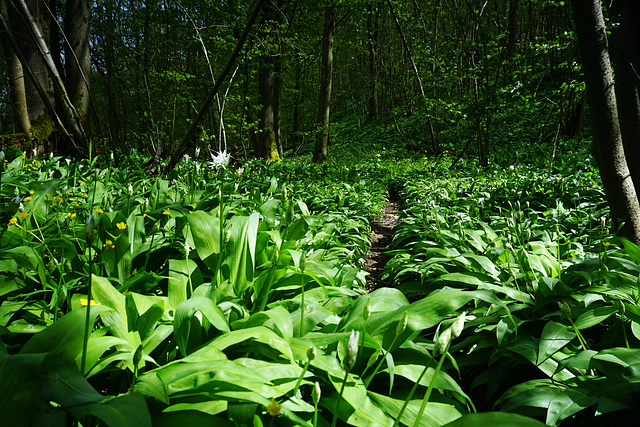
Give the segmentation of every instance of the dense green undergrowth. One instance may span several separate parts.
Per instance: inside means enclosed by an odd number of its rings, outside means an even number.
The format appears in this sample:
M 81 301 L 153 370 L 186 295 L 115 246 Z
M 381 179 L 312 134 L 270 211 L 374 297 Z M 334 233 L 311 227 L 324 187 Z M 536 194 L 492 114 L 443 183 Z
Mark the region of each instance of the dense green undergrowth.
M 640 249 L 610 233 L 608 213 L 594 168 L 589 161 L 574 161 L 579 144 L 562 146 L 550 175 L 546 159 L 485 168 L 453 155 L 430 159 L 369 135 L 358 151 L 337 142 L 332 148 L 340 160 L 318 167 L 303 157 L 276 164 L 249 161 L 238 171 L 187 158 L 171 176 L 148 178 L 135 158 L 117 168 L 99 160 L 72 162 L 59 158 L 29 159 L 19 156 L 3 164 L 1 187 L 0 266 L 0 362 L 2 414 L 16 425 L 64 424 L 77 420 L 83 425 L 360 425 L 539 425 L 535 418 L 550 425 L 601 422 L 623 424 L 637 403 L 640 323 L 639 295 Z M 382 211 L 389 190 L 400 197 L 404 205 L 403 221 L 396 227 L 385 287 L 366 293 L 363 260 L 369 248 L 370 221 Z

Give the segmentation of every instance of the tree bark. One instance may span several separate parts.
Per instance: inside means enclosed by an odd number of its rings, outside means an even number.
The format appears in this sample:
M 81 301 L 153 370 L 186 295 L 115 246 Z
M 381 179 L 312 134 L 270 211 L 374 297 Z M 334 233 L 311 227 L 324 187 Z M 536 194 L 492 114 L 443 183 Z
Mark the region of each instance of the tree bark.
M 271 2 L 265 8 L 263 37 L 266 43 L 266 51 L 261 55 L 259 71 L 259 102 L 261 106 L 259 114 L 259 130 L 258 145 L 255 149 L 255 156 L 274 161 L 280 161 L 278 138 L 280 133 L 278 128 L 279 122 L 279 89 L 276 74 L 277 63 L 279 58 L 277 34 L 278 30 L 278 12 L 275 5 Z
M 371 121 L 378 117 L 378 46 L 380 7 L 377 2 L 374 4 L 369 4 L 367 7 L 367 19 L 369 62 L 369 81 L 370 87 L 369 112 L 368 117 Z
M 88 132 L 90 121 L 90 82 L 91 64 L 89 40 L 90 0 L 66 0 L 65 29 L 68 44 L 65 47 L 66 86 L 70 100 L 76 110 L 83 129 Z
M 23 22 L 23 15 L 18 6 L 14 6 L 12 1 L 8 5 L 9 24 L 14 37 L 24 58 L 23 67 L 29 67 L 36 81 L 27 78 L 24 82 L 26 102 L 31 126 L 35 137 L 47 139 L 53 128 L 51 124 L 52 120 L 47 109 L 47 103 L 54 104 L 54 90 L 52 81 L 49 76 L 45 62 L 40 54 L 27 26 Z M 29 0 L 24 5 L 30 9 L 34 24 L 39 26 L 44 44 L 48 43 L 49 31 L 49 21 L 43 14 L 41 2 L 37 0 Z M 45 100 L 40 97 L 37 85 L 43 89 L 49 99 Z
M 624 0 L 621 4 L 620 16 L 621 20 L 620 25 L 612 29 L 612 56 L 615 72 L 615 81 L 617 105 L 625 155 L 635 189 L 640 189 L 640 98 L 639 93 L 640 79 L 637 75 L 640 71 L 640 28 L 638 24 L 640 19 L 640 6 L 636 0 Z
M 279 159 L 275 128 L 275 71 L 272 57 L 263 57 L 261 66 L 259 72 L 259 99 L 261 107 L 259 115 L 259 143 L 257 149 L 256 156 L 269 160 L 278 161 Z
M 587 97 L 591 111 L 593 134 L 593 149 L 615 226 L 622 226 L 622 235 L 637 243 L 640 242 L 640 206 L 629 170 L 625 156 L 619 121 L 617 105 L 605 27 L 600 0 L 572 0 L 571 3 L 576 30 L 582 58 L 584 76 L 587 88 Z
M 12 49 L 9 37 L 5 30 L 0 29 L 0 39 L 6 60 L 9 78 L 11 104 L 14 121 L 18 126 L 20 132 L 24 133 L 30 142 L 32 138 L 31 127 L 28 111 L 26 96 L 24 73 L 22 65 L 13 49 Z M 6 23 L 9 19 L 7 6 L 5 2 L 0 3 L 0 14 Z
M 330 114 L 330 106 L 332 86 L 333 64 L 333 52 L 334 32 L 336 21 L 336 10 L 334 4 L 325 7 L 324 26 L 322 46 L 322 62 L 320 71 L 321 79 L 317 125 L 319 128 L 317 132 L 313 156 L 313 162 L 318 163 L 323 163 L 327 158 L 329 136 Z

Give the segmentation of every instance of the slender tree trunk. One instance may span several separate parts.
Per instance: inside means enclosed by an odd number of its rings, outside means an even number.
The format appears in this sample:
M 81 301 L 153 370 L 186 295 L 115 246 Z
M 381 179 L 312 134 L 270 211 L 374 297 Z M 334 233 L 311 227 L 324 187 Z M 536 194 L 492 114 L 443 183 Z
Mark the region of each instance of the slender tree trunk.
M 89 41 L 90 0 L 66 0 L 65 31 L 68 44 L 65 49 L 66 85 L 71 102 L 76 109 L 80 123 L 85 131 L 89 131 L 90 119 L 90 81 L 91 65 Z
M 515 55 L 516 51 L 516 46 L 519 40 L 518 22 L 519 10 L 519 4 L 520 0 L 510 0 L 509 3 L 507 30 L 508 36 L 507 40 L 506 55 L 506 60 L 508 61 L 512 59 Z
M 379 29 L 380 7 L 379 2 L 367 5 L 367 22 L 368 38 L 369 60 L 369 89 L 370 93 L 369 104 L 369 120 L 375 120 L 378 116 L 378 43 Z
M 612 30 L 612 55 L 615 71 L 615 82 L 618 111 L 625 155 L 635 188 L 640 190 L 640 98 L 639 93 L 640 79 L 638 75 L 640 71 L 640 4 L 635 0 L 627 0 L 622 2 L 621 21 L 620 25 Z
M 29 67 L 38 83 L 26 78 L 24 82 L 26 100 L 30 122 L 33 127 L 32 131 L 36 137 L 46 139 L 53 129 L 53 121 L 48 113 L 45 100 L 40 97 L 37 87 L 39 84 L 47 95 L 49 104 L 55 104 L 53 95 L 54 91 L 52 80 L 49 76 L 46 64 L 34 41 L 22 11 L 13 7 L 9 2 L 9 22 L 15 38 L 26 62 L 22 67 Z M 24 5 L 30 10 L 34 25 L 39 26 L 43 44 L 49 44 L 49 20 L 44 16 L 43 5 L 39 0 L 28 0 Z
M 281 158 L 284 154 L 284 149 L 281 128 L 281 114 L 282 68 L 282 62 L 281 55 L 278 55 L 275 59 L 274 70 L 275 74 L 274 87 L 274 101 L 273 105 L 274 127 L 274 134 L 277 150 Z
M 4 30 L 0 29 L 0 39 L 7 65 L 9 79 L 12 113 L 15 122 L 18 126 L 20 132 L 24 133 L 30 142 L 32 138 L 31 125 L 28 113 L 25 86 L 25 81 L 23 67 L 16 54 L 13 50 L 9 38 L 9 34 L 6 34 Z M 7 6 L 5 2 L 0 2 L 0 13 L 6 23 L 9 18 Z
M 259 100 L 261 107 L 259 118 L 259 138 L 258 151 L 255 156 L 275 161 L 279 160 L 275 129 L 274 101 L 275 95 L 275 71 L 272 57 L 264 57 L 259 72 Z
M 640 241 L 640 206 L 625 157 L 614 90 L 614 84 L 607 43 L 606 31 L 601 7 L 600 0 L 572 0 L 571 4 L 582 57 L 583 68 L 587 89 L 587 97 L 591 111 L 593 134 L 593 149 L 615 225 L 622 225 L 622 234 L 636 243 Z
M 322 63 L 320 72 L 321 78 L 317 124 L 319 128 L 317 132 L 313 158 L 314 163 L 323 163 L 327 158 L 327 151 L 329 139 L 330 111 L 331 92 L 332 88 L 333 62 L 333 52 L 334 32 L 336 21 L 336 10 L 334 4 L 325 7 L 324 26 L 322 46 Z
M 279 136 L 279 89 L 276 74 L 279 59 L 278 36 L 278 30 L 279 13 L 274 2 L 268 2 L 264 9 L 264 28 L 262 37 L 266 42 L 266 52 L 262 54 L 259 70 L 259 102 L 261 106 L 259 117 L 259 143 L 255 155 L 268 160 L 280 161 L 278 140 Z
M 116 106 L 116 99 L 113 92 L 113 80 L 116 75 L 115 60 L 115 56 L 112 37 L 106 37 L 103 39 L 104 49 L 105 72 L 107 105 L 108 125 L 108 135 L 113 147 L 120 146 L 123 154 L 125 151 L 124 141 L 120 137 L 120 129 L 119 110 Z M 112 1 L 105 2 L 106 28 L 114 28 L 115 23 L 113 17 L 114 10 Z

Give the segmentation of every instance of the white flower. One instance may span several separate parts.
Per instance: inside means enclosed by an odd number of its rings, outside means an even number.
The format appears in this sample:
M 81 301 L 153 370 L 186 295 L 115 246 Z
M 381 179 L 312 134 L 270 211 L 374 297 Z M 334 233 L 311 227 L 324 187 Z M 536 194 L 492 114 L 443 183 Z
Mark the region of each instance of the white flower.
M 218 152 L 217 156 L 212 156 L 212 163 L 211 161 L 212 166 L 216 168 L 217 169 L 221 167 L 226 168 L 226 167 L 229 163 L 230 159 L 230 154 L 227 153 L 226 150 L 223 150 Z
M 129 195 L 132 195 L 133 193 L 133 186 L 134 185 L 130 184 L 129 183 L 128 190 Z

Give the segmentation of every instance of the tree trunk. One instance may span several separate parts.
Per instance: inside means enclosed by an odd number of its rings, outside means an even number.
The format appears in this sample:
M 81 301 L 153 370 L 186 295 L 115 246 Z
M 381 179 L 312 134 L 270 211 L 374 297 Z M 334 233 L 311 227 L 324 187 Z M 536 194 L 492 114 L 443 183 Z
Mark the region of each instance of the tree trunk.
M 19 48 L 23 55 L 26 62 L 22 66 L 30 68 L 37 82 L 28 79 L 24 79 L 25 95 L 30 122 L 34 136 L 38 138 L 46 139 L 54 129 L 53 121 L 47 110 L 46 103 L 54 104 L 54 90 L 52 81 L 49 76 L 45 60 L 41 55 L 20 10 L 13 7 L 12 1 L 9 5 L 9 24 Z M 49 21 L 44 14 L 42 2 L 38 0 L 28 0 L 26 4 L 31 12 L 34 24 L 39 26 L 43 43 L 49 44 Z M 37 87 L 38 83 L 49 98 L 45 101 L 40 96 Z
M 507 30 L 508 36 L 507 41 L 506 56 L 506 60 L 509 61 L 515 57 L 516 51 L 516 46 L 519 40 L 518 22 L 518 18 L 519 0 L 510 0 L 509 5 L 508 19 Z
M 71 102 L 76 109 L 81 124 L 84 130 L 88 132 L 90 121 L 90 79 L 91 67 L 89 38 L 90 0 L 66 0 L 65 31 L 68 44 L 65 48 L 66 86 Z
M 336 14 L 335 5 L 328 5 L 325 9 L 323 38 L 322 45 L 322 63 L 320 72 L 321 78 L 317 124 L 319 128 L 317 132 L 313 158 L 314 163 L 323 163 L 327 158 L 327 150 L 329 138 L 330 112 L 330 105 L 332 85 L 333 63 L 333 52 L 334 32 L 336 21 Z
M 636 189 L 640 189 L 640 104 L 638 72 L 640 72 L 640 28 L 638 24 L 640 17 L 640 6 L 636 0 L 627 0 L 622 2 L 621 19 L 620 25 L 612 30 L 612 55 L 615 71 L 615 81 L 617 104 L 625 155 L 634 185 Z
M 259 77 L 259 101 L 261 108 L 259 114 L 259 125 L 258 144 L 255 155 L 268 160 L 280 161 L 279 148 L 279 103 L 278 84 L 276 74 L 277 63 L 279 59 L 278 44 L 278 28 L 279 14 L 273 2 L 268 2 L 264 9 L 264 27 L 262 37 L 265 41 L 265 51 L 260 58 Z
M 259 143 L 257 149 L 256 156 L 269 160 L 278 161 L 279 159 L 275 128 L 274 101 L 275 93 L 275 74 L 273 61 L 273 57 L 263 57 L 259 72 L 259 100 L 261 107 L 259 118 Z
M 367 7 L 367 23 L 368 37 L 369 59 L 369 81 L 370 87 L 369 112 L 368 116 L 371 121 L 378 117 L 378 44 L 380 8 L 377 2 L 374 4 L 369 4 Z
M 613 78 L 608 49 L 605 25 L 599 0 L 572 0 L 571 3 L 582 59 L 584 75 L 587 88 L 587 97 L 591 111 L 593 134 L 593 149 L 615 226 L 622 226 L 622 234 L 636 243 L 640 242 L 640 207 L 625 156 L 617 109 Z
M 9 34 L 6 34 L 4 30 L 0 29 L 0 39 L 7 65 L 10 89 L 11 104 L 14 121 L 18 126 L 19 131 L 25 134 L 30 142 L 32 138 L 31 125 L 28 113 L 25 86 L 25 81 L 23 67 L 16 54 L 13 50 L 9 38 Z M 0 12 L 6 23 L 9 20 L 7 4 L 3 1 L 0 5 Z

